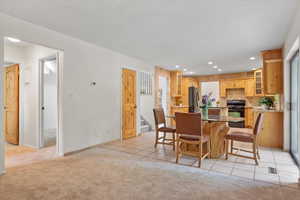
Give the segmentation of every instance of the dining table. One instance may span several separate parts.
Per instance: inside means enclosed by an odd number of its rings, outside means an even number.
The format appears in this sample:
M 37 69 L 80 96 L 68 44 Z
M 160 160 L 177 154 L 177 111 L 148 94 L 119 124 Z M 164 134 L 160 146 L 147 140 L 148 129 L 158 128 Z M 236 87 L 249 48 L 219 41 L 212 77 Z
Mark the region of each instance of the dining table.
M 229 133 L 230 129 L 228 125 L 229 122 L 240 122 L 244 120 L 244 118 L 238 117 L 234 117 L 222 115 L 207 115 L 202 117 L 203 135 L 208 135 L 210 138 L 211 154 L 211 158 L 215 159 L 219 158 L 225 154 L 225 136 Z M 169 115 L 165 117 L 175 120 L 175 115 Z

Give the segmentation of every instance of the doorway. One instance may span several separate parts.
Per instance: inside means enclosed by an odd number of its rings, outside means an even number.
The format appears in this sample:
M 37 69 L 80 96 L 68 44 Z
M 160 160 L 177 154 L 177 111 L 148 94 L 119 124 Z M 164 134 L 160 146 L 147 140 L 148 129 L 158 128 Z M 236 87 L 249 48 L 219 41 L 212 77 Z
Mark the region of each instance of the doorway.
M 300 124 L 299 126 L 300 118 L 300 114 L 299 116 L 300 110 L 300 85 L 299 87 L 300 82 L 300 78 L 299 59 L 299 51 L 297 51 L 291 59 L 290 61 L 290 65 L 291 89 L 291 98 L 290 96 L 291 102 L 291 116 L 290 124 L 291 122 L 290 143 L 290 151 L 292 155 L 292 156 L 298 165 L 300 164 L 299 152 L 300 148 L 300 141 L 299 143 L 300 136 L 299 132 Z
M 3 79 L 4 93 L 3 98 L 5 107 L 3 119 L 4 130 L 5 158 L 5 167 L 8 168 L 32 163 L 53 158 L 62 155 L 61 141 L 59 123 L 60 110 L 58 106 L 60 101 L 58 80 L 60 75 L 61 67 L 59 60 L 63 53 L 62 51 L 31 43 L 14 39 L 4 37 L 4 62 L 5 60 Z
M 169 113 L 168 110 L 168 81 L 167 77 L 163 76 L 159 76 L 159 98 L 160 96 L 159 101 L 161 102 L 159 102 L 164 111 L 164 113 Z
M 57 65 L 58 55 L 53 55 L 48 57 L 40 59 L 40 100 L 40 142 L 39 147 L 41 148 L 46 147 L 55 146 L 57 142 L 57 137 L 58 111 L 57 113 L 58 107 L 58 101 L 57 97 L 58 91 L 57 84 L 58 86 L 57 73 Z
M 136 115 L 137 117 L 136 111 L 137 107 L 136 102 L 136 71 L 128 69 L 122 69 L 122 139 L 128 139 L 136 136 L 137 129 L 136 126 Z

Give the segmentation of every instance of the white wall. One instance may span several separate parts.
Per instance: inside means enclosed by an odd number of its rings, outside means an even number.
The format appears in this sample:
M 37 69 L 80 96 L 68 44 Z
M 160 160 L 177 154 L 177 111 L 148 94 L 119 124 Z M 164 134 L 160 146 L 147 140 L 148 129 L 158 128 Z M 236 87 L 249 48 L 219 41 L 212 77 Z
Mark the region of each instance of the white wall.
M 289 150 L 290 146 L 290 112 L 287 105 L 290 101 L 290 75 L 289 77 L 290 71 L 290 66 L 288 61 L 292 54 L 298 49 L 299 49 L 300 43 L 299 45 L 300 29 L 300 8 L 298 5 L 298 10 L 294 20 L 288 33 L 288 35 L 284 45 L 284 56 L 285 60 L 284 71 L 284 86 L 285 90 L 284 97 L 284 147 L 285 150 Z
M 152 128 L 154 128 L 154 118 L 153 114 L 154 102 L 154 95 L 142 95 L 141 98 L 141 114 L 145 119 L 145 120 L 151 124 Z M 151 94 L 154 94 L 154 90 L 153 93 Z
M 120 137 L 121 131 L 121 92 L 121 67 L 130 66 L 143 70 L 153 70 L 153 66 L 137 59 L 114 52 L 77 39 L 72 38 L 39 26 L 34 25 L 12 17 L 0 13 L 0 37 L 9 36 L 26 41 L 43 45 L 64 51 L 62 75 L 62 89 L 61 94 L 62 102 L 62 137 L 63 141 L 61 149 L 63 153 L 77 150 L 101 143 L 121 138 Z M 0 135 L 0 172 L 4 170 L 4 153 L 3 132 Z M 3 41 L 0 39 L 0 64 L 3 64 Z M 92 81 L 96 82 L 96 86 L 90 86 Z M 1 113 L 3 106 L 0 106 Z M 2 75 L 1 78 L 0 83 L 2 83 Z M 0 115 L 1 120 L 3 115 Z

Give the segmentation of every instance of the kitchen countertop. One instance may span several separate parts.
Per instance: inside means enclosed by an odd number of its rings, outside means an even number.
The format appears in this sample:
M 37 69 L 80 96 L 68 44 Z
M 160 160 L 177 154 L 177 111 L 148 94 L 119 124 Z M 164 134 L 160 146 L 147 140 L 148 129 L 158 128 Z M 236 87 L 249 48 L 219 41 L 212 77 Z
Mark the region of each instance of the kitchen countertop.
M 260 108 L 256 106 L 246 106 L 243 108 L 253 109 L 253 111 L 258 112 L 283 112 L 283 110 L 267 110 Z M 226 109 L 229 107 L 225 106 L 211 106 L 213 107 L 208 107 L 208 109 L 219 109 L 217 108 L 222 109 Z M 189 106 L 185 105 L 173 105 L 170 107 L 175 108 L 189 108 Z
M 254 111 L 257 112 L 283 112 L 283 110 L 268 110 L 256 108 L 254 108 Z
M 173 105 L 170 107 L 175 108 L 189 108 L 189 106 L 185 105 L 180 105 L 182 106 L 178 105 Z

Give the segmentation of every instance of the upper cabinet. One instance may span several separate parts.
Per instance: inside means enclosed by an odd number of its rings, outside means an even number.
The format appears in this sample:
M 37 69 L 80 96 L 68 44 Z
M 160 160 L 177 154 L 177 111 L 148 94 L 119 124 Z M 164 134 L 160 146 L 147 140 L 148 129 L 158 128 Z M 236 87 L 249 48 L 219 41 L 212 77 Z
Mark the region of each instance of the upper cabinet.
M 186 105 L 190 104 L 188 102 L 188 97 L 189 87 L 194 87 L 198 88 L 199 87 L 199 83 L 196 78 L 190 77 L 183 77 L 182 80 L 182 105 Z
M 274 50 L 270 50 L 261 52 L 262 62 L 263 60 L 263 77 L 264 93 L 270 95 L 278 94 L 282 94 L 283 92 L 283 67 L 282 50 L 280 49 L 276 49 Z
M 180 71 L 171 71 L 170 76 L 171 74 L 171 96 L 173 97 L 177 97 L 182 96 L 182 72 Z
M 227 81 L 225 80 L 220 80 L 220 97 L 226 97 L 226 95 Z
M 234 89 L 245 88 L 246 84 L 246 80 L 242 79 L 229 79 L 227 80 L 221 80 L 220 83 L 220 96 L 222 97 L 226 97 L 226 90 L 229 89 Z
M 255 96 L 255 79 L 251 78 L 247 79 L 245 81 L 245 96 L 247 97 L 251 97 Z
M 263 80 L 263 74 L 262 69 L 257 69 L 259 70 L 254 71 L 254 79 L 255 83 L 254 85 L 255 91 L 255 95 L 253 96 L 263 96 L 264 94 L 264 90 L 263 85 L 264 87 Z

